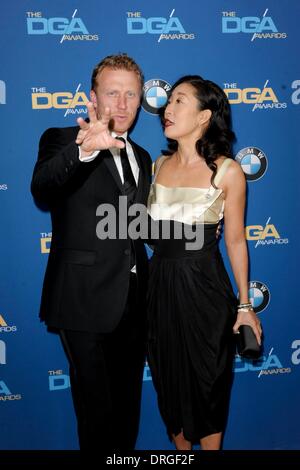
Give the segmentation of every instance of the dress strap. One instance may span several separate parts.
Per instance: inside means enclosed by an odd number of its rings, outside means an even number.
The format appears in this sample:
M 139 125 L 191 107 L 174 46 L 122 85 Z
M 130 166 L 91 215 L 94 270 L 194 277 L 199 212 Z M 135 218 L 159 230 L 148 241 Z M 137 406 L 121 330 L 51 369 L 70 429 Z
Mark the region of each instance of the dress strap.
M 231 158 L 226 158 L 222 163 L 218 169 L 217 173 L 214 179 L 214 183 L 217 187 L 220 182 L 222 178 L 226 172 L 232 160 Z
M 158 157 L 156 161 L 154 163 L 154 174 L 153 183 L 154 183 L 156 179 L 160 169 L 163 163 L 169 156 L 167 155 L 159 157 Z

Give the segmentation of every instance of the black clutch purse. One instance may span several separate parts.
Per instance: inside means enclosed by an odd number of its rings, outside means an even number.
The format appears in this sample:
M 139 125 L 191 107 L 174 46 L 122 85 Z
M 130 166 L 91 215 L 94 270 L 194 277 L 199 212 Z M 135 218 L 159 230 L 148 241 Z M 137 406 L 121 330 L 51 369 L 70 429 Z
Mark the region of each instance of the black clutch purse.
M 257 341 L 256 337 L 252 329 L 249 325 L 241 325 L 238 330 L 238 333 L 236 333 L 237 349 L 238 354 L 242 357 L 248 359 L 258 359 L 261 354 L 261 347 Z

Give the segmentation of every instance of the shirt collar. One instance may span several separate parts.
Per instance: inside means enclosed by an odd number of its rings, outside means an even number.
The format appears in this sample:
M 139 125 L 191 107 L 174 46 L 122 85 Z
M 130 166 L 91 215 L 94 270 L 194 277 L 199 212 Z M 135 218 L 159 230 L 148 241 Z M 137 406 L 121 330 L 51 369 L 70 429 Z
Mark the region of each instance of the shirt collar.
M 127 131 L 121 135 L 117 135 L 113 130 L 111 133 L 111 135 L 113 138 L 120 137 L 124 138 L 127 143 L 128 132 Z

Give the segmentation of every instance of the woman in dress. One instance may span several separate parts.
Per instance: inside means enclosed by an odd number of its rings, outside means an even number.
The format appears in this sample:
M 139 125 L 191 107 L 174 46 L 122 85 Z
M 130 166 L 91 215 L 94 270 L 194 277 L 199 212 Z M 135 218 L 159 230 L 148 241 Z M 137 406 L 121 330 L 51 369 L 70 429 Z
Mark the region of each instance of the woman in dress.
M 178 450 L 190 450 L 194 443 L 200 443 L 202 450 L 220 450 L 227 416 L 232 378 L 232 370 L 234 354 L 234 334 L 242 324 L 250 325 L 259 343 L 261 342 L 261 325 L 248 299 L 248 259 L 244 228 L 244 215 L 246 187 L 244 174 L 240 167 L 231 157 L 231 145 L 234 135 L 230 128 L 230 108 L 225 94 L 217 85 L 196 75 L 182 77 L 174 85 L 163 116 L 165 135 L 168 139 L 170 151 L 156 161 L 155 175 L 148 201 L 148 211 L 151 217 L 160 226 L 160 235 L 154 246 L 154 252 L 150 264 L 150 278 L 148 298 L 149 311 L 148 316 L 149 326 L 148 359 L 158 399 L 159 408 L 169 435 Z M 217 227 L 223 217 L 226 248 L 239 293 L 239 306 L 233 291 L 218 246 Z M 191 233 L 195 233 L 195 244 L 191 243 Z

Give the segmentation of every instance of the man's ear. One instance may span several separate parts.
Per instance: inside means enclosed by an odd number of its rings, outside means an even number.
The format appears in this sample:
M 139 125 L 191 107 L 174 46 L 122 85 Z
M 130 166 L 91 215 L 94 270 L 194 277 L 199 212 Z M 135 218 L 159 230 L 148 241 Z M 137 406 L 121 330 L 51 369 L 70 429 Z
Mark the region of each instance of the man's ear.
M 93 91 L 95 90 L 91 90 L 90 93 L 90 99 L 93 104 L 95 109 L 97 108 L 97 97 L 95 92 Z
M 203 109 L 199 114 L 199 124 L 201 125 L 208 124 L 211 118 L 212 114 L 211 110 L 207 109 Z

